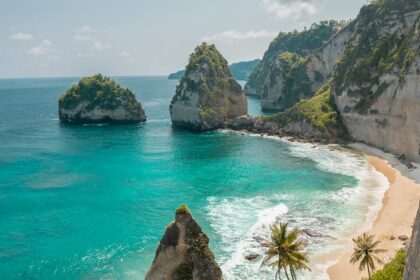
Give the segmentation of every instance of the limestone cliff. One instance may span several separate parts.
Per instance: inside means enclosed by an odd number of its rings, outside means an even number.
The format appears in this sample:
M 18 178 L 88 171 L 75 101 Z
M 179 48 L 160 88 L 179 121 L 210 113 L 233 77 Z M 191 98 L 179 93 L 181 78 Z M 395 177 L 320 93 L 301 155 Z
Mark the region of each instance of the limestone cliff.
M 265 54 L 262 61 L 256 67 L 250 77 L 245 87 L 245 91 L 247 95 L 255 95 L 261 98 L 261 106 L 264 111 L 283 111 L 291 107 L 301 99 L 311 97 L 328 79 L 337 60 L 342 53 L 350 33 L 352 25 L 345 22 L 327 21 L 323 21 L 318 24 L 314 23 L 310 28 L 300 32 L 296 31 L 287 33 L 280 33 L 278 37 L 273 40 Z
M 125 89 L 121 87 L 114 81 L 99 74 L 94 76 L 81 79 L 78 83 L 71 86 L 59 99 L 59 117 L 61 122 L 81 124 L 90 123 L 137 123 L 146 121 L 146 116 L 140 103 L 136 99 L 134 95 L 129 89 Z
M 419 207 L 415 223 L 414 225 L 409 248 L 407 254 L 407 261 L 405 267 L 404 276 L 403 280 L 420 280 L 420 207 Z
M 193 218 L 186 206 L 181 206 L 176 212 L 175 221 L 168 226 L 156 252 L 155 258 L 149 271 L 146 276 L 145 280 L 223 280 L 222 273 L 214 258 L 213 254 L 208 247 L 209 240 L 206 234 L 202 232 L 200 227 Z
M 351 43 L 347 48 L 334 73 L 333 90 L 337 107 L 342 116 L 349 133 L 354 140 L 364 142 L 398 155 L 403 155 L 410 160 L 420 162 L 420 34 L 419 22 L 420 10 L 420 1 L 414 0 L 382 0 L 363 7 L 355 21 L 355 31 L 351 39 Z
M 190 56 L 189 63 L 186 68 L 185 76 L 181 79 L 171 103 L 170 108 L 170 113 L 173 125 L 184 127 L 192 130 L 201 131 L 217 129 L 223 127 L 225 121 L 247 114 L 247 100 L 240 85 L 234 80 L 228 68 L 227 62 L 219 52 L 214 45 L 209 45 L 204 43 L 195 49 L 195 52 Z
M 284 136 L 292 136 L 299 139 L 328 143 L 340 141 L 347 138 L 347 133 L 340 116 L 335 107 L 331 89 L 331 83 L 327 83 L 325 86 L 321 87 L 315 95 L 309 99 L 304 99 L 300 101 L 295 105 L 285 111 L 272 116 L 258 117 L 242 117 L 234 120 L 227 123 L 227 128 L 235 130 L 243 130 L 258 133 L 266 133 L 271 135 Z
M 351 23 L 342 28 L 336 22 L 336 30 L 340 30 L 328 40 L 319 48 L 310 52 L 305 55 L 300 55 L 296 53 L 283 52 L 273 62 L 270 67 L 266 78 L 263 83 L 263 89 L 261 105 L 263 110 L 268 111 L 283 111 L 291 107 L 299 101 L 299 100 L 313 96 L 316 91 L 330 78 L 336 64 L 343 53 L 353 31 L 353 24 Z

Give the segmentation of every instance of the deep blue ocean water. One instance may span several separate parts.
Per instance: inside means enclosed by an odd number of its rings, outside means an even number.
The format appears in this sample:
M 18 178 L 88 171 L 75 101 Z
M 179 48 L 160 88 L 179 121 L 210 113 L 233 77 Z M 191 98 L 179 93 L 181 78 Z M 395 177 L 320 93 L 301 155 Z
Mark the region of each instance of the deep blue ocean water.
M 361 156 L 340 148 L 293 143 L 223 131 L 209 132 L 199 134 L 173 128 L 170 121 L 168 107 L 177 82 L 163 77 L 115 77 L 119 83 L 133 90 L 142 103 L 148 118 L 147 124 L 117 126 L 99 125 L 78 126 L 62 125 L 58 122 L 57 99 L 78 78 L 20 79 L 0 79 L 0 279 L 142 279 L 151 263 L 158 243 L 167 225 L 174 217 L 174 210 L 182 203 L 186 203 L 210 239 L 210 245 L 222 267 L 226 279 L 273 279 L 274 272 L 266 268 L 259 269 L 261 258 L 249 263 L 243 256 L 253 252 L 262 253 L 253 240 L 253 236 L 267 236 L 269 224 L 284 220 L 317 233 L 321 237 L 309 239 L 313 272 L 304 275 L 309 279 L 325 279 L 326 255 L 340 247 L 331 240 L 345 236 L 365 221 L 380 190 L 371 186 L 380 185 L 380 177 L 373 182 L 372 171 Z M 260 114 L 258 100 L 249 98 L 249 110 L 252 115 Z

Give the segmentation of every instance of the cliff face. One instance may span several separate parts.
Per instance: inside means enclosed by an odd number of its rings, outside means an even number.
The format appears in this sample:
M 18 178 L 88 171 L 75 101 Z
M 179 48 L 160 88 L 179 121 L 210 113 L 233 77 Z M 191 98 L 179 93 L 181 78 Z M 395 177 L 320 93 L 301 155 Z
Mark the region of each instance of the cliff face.
M 305 56 L 292 55 L 296 57 L 295 59 L 290 59 L 291 55 L 284 53 L 280 54 L 274 61 L 270 68 L 269 73 L 263 85 L 262 103 L 262 109 L 269 111 L 283 111 L 291 107 L 301 99 L 311 97 L 330 78 L 336 64 L 342 55 L 351 36 L 354 26 L 350 24 L 342 29 L 330 39 L 321 47 Z M 289 59 L 285 58 L 289 55 Z
M 420 161 L 420 100 L 420 43 L 419 28 L 420 2 L 415 0 L 394 1 L 384 0 L 364 7 L 355 21 L 356 30 L 351 39 L 351 44 L 346 50 L 334 74 L 334 82 L 333 86 L 336 104 L 351 137 L 355 140 L 369 144 L 398 155 L 403 155 L 411 161 Z
M 251 95 L 259 97 L 263 97 L 264 95 L 270 95 L 275 89 L 268 93 L 269 85 L 274 83 L 274 77 L 279 65 L 277 58 L 284 52 L 288 52 L 304 57 L 313 51 L 323 46 L 324 43 L 330 39 L 332 35 L 336 33 L 340 24 L 334 21 L 325 21 L 318 24 L 314 24 L 307 30 L 301 32 L 295 31 L 287 33 L 281 32 L 270 44 L 262 59 L 251 74 L 245 87 L 245 91 L 246 95 Z
M 206 234 L 202 232 L 200 227 L 193 218 L 190 212 L 185 206 L 181 206 L 176 212 L 175 221 L 168 226 L 156 252 L 155 258 L 151 267 L 146 276 L 145 280 L 223 280 L 222 273 L 214 258 L 213 254 L 208 247 L 209 240 Z
M 205 43 L 195 49 L 195 53 L 191 55 L 186 71 L 185 75 L 177 86 L 176 93 L 170 105 L 170 113 L 173 124 L 193 130 L 201 131 L 217 129 L 223 127 L 225 121 L 247 114 L 247 100 L 240 85 L 234 80 L 228 68 L 226 61 L 213 45 L 208 45 Z
M 415 223 L 413 227 L 413 232 L 411 238 L 410 244 L 407 255 L 407 261 L 405 267 L 404 276 L 404 280 L 420 280 L 420 206 L 419 208 Z
M 59 102 L 59 117 L 61 122 L 70 123 L 100 123 L 104 122 L 113 123 L 137 123 L 146 121 L 146 116 L 140 103 L 136 99 L 134 95 L 130 90 L 122 88 L 114 81 L 99 74 L 91 77 L 85 77 L 68 89 L 65 94 L 60 97 Z
M 292 136 L 301 139 L 327 143 L 339 141 L 347 137 L 347 133 L 340 117 L 336 110 L 331 89 L 331 83 L 328 83 L 320 88 L 316 94 L 311 99 L 304 99 L 300 101 L 295 105 L 287 110 L 276 115 L 263 117 L 242 117 L 227 123 L 227 127 L 234 130 L 244 130 L 256 133 L 266 133 L 271 135 L 286 136 Z

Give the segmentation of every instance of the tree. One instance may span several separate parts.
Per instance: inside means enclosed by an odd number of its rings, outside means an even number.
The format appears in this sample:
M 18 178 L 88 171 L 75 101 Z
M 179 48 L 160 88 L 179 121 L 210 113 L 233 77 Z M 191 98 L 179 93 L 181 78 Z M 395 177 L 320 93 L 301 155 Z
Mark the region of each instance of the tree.
M 288 223 L 280 223 L 280 226 L 275 225 L 271 226 L 271 238 L 268 240 L 261 238 L 256 238 L 260 245 L 266 249 L 265 256 L 262 262 L 261 266 L 266 265 L 276 269 L 275 279 L 281 279 L 281 273 L 283 270 L 285 275 L 288 280 L 292 279 L 297 280 L 296 272 L 305 269 L 310 270 L 308 266 L 308 255 L 304 250 L 307 245 L 305 241 L 299 238 L 301 232 L 297 227 L 288 232 Z
M 363 235 L 358 237 L 353 240 L 355 246 L 354 251 L 349 262 L 353 264 L 360 262 L 359 267 L 360 272 L 367 269 L 368 273 L 368 278 L 371 279 L 371 274 L 375 269 L 375 260 L 378 264 L 382 264 L 382 262 L 376 255 L 387 251 L 383 249 L 378 249 L 377 247 L 380 241 L 374 241 L 374 235 L 369 235 L 363 232 Z

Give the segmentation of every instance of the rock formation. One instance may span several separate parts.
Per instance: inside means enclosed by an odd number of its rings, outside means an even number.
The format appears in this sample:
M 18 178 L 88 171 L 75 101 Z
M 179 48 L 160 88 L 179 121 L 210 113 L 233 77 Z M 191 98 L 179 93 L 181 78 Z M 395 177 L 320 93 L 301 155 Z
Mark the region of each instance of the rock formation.
M 344 22 L 339 23 L 335 21 L 325 21 L 318 24 L 313 24 L 310 29 L 300 32 L 280 33 L 278 37 L 271 43 L 262 60 L 253 71 L 245 88 L 246 95 L 255 95 L 262 98 L 261 105 L 263 110 L 274 111 L 282 111 L 291 107 L 301 99 L 310 97 L 327 81 L 336 62 L 340 55 L 343 51 L 349 28 L 342 29 Z M 340 30 L 339 35 L 336 33 Z
M 416 0 L 377 0 L 362 8 L 356 19 L 329 40 L 323 48 L 315 51 L 307 58 L 306 73 L 312 90 L 318 87 L 318 83 L 311 81 L 318 76 L 320 81 L 325 80 L 332 69 L 330 85 L 332 100 L 328 102 L 331 106 L 318 106 L 321 99 L 318 93 L 307 101 L 303 101 L 275 117 L 281 130 L 298 136 L 315 135 L 317 130 L 321 133 L 317 136 L 328 137 L 335 131 L 340 135 L 365 143 L 395 154 L 409 161 L 420 162 L 420 69 L 420 2 Z M 282 99 L 278 105 L 283 109 L 291 104 Z M 283 80 L 284 74 L 273 75 L 275 81 Z M 291 57 L 286 65 L 293 65 L 297 59 Z M 292 83 L 299 78 L 293 75 Z M 291 91 L 300 94 L 296 88 Z M 297 73 L 302 73 L 300 69 Z
M 226 121 L 247 114 L 247 100 L 240 85 L 234 80 L 228 68 L 227 62 L 217 50 L 214 45 L 209 45 L 204 43 L 195 49 L 195 52 L 190 56 L 189 63 L 186 68 L 185 76 L 180 81 L 170 106 L 170 113 L 173 125 L 179 126 L 198 131 L 214 130 L 223 127 Z
M 71 86 L 59 99 L 59 117 L 61 122 L 78 124 L 95 123 L 137 123 L 146 121 L 146 116 L 140 103 L 136 100 L 135 96 L 129 89 L 125 89 L 121 87 L 114 81 L 99 74 L 81 79 L 78 83 Z
M 355 31 L 346 50 L 334 72 L 333 89 L 336 104 L 350 135 L 354 140 L 363 142 L 397 155 L 401 155 L 408 160 L 420 162 L 420 33 L 420 2 L 416 0 L 382 0 L 363 7 L 355 21 Z
M 246 131 L 257 133 L 263 133 L 271 135 L 284 136 L 290 136 L 301 139 L 326 143 L 330 143 L 340 141 L 347 138 L 347 133 L 340 116 L 335 107 L 331 90 L 331 84 L 325 84 L 312 98 L 302 100 L 292 107 L 276 115 L 261 117 L 253 117 L 247 116 L 238 118 L 227 123 L 227 128 L 235 130 Z
M 187 207 L 183 205 L 176 210 L 175 221 L 167 227 L 165 233 L 158 246 L 154 260 L 151 267 L 146 276 L 145 280 L 223 280 L 222 272 L 215 260 L 214 256 L 208 246 L 209 240 L 207 236 L 193 218 Z
M 409 248 L 407 254 L 407 259 L 405 267 L 404 276 L 403 280 L 420 280 L 420 207 L 419 207 L 412 234 Z

